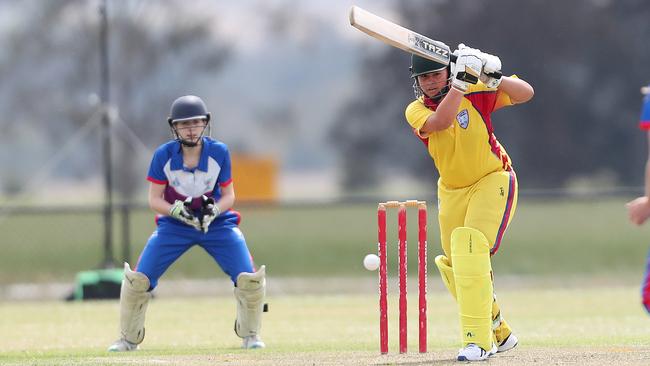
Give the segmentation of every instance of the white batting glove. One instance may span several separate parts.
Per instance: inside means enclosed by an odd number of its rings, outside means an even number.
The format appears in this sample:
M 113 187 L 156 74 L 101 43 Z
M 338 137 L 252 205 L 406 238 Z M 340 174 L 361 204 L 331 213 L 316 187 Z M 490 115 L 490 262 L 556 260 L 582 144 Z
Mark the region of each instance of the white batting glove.
M 202 232 L 207 233 L 209 229 L 209 225 L 221 214 L 221 210 L 216 204 L 213 198 L 209 198 L 203 194 L 202 199 L 202 212 L 203 214 L 201 222 Z
M 501 70 L 501 61 L 498 56 L 495 56 L 485 52 L 483 52 L 479 49 L 472 48 L 460 43 L 458 46 L 458 51 L 467 54 L 475 55 L 481 59 L 485 73 L 490 74 Z
M 467 46 L 462 43 L 458 44 L 458 50 L 470 54 L 475 55 L 481 59 L 482 65 L 482 71 L 480 75 L 480 79 L 484 84 L 490 88 L 497 88 L 501 81 L 501 77 L 495 77 L 491 74 L 500 73 L 501 72 L 502 64 L 499 57 Z
M 483 63 L 483 70 L 480 76 L 480 80 L 487 86 L 490 88 L 496 88 L 500 85 L 501 81 L 501 76 L 495 77 L 494 74 L 497 73 L 501 74 L 501 69 L 502 65 L 500 57 L 485 53 L 482 53 L 483 55 L 482 59 Z
M 172 206 L 169 212 L 170 216 L 188 225 L 193 227 L 198 230 L 202 230 L 200 220 L 192 214 L 189 208 L 192 198 L 188 197 L 187 201 L 176 200 Z
M 472 54 L 476 55 L 480 57 L 480 55 L 483 53 L 479 50 L 481 49 L 477 49 L 469 47 L 462 43 L 460 43 L 457 48 L 460 51 L 462 51 L 468 54 Z
M 478 82 L 482 69 L 482 60 L 476 55 L 474 50 L 462 49 L 464 50 L 458 50 L 456 62 L 453 69 L 452 76 L 452 87 L 453 87 L 462 92 L 466 92 L 468 88 L 469 84 L 475 84 Z

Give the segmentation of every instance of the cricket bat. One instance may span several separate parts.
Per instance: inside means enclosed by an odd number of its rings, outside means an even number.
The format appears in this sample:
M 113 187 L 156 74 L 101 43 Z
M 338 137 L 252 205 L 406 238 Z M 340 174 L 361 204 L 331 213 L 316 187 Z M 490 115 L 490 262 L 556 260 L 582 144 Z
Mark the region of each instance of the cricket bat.
M 350 24 L 361 31 L 387 44 L 413 54 L 447 65 L 451 62 L 455 62 L 456 57 L 446 43 L 429 38 L 376 15 L 357 6 L 353 6 L 350 10 L 349 17 Z M 498 72 L 487 75 L 496 78 L 501 77 L 501 73 Z

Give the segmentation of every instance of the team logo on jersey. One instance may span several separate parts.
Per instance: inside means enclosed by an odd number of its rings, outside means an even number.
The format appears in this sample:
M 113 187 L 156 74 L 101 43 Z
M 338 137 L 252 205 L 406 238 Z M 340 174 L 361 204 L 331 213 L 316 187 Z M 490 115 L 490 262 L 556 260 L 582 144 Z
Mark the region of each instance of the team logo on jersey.
M 462 111 L 457 114 L 456 118 L 460 126 L 464 129 L 468 128 L 469 120 L 469 115 L 467 109 L 463 109 Z

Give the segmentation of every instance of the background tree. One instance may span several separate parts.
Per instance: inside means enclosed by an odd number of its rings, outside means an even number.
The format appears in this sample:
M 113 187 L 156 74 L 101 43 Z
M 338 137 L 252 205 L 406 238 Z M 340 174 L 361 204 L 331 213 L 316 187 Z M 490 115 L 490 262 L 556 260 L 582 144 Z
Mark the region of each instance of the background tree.
M 438 1 L 400 1 L 396 8 L 402 25 L 447 43 L 454 48 L 461 42 L 501 57 L 505 75 L 514 73 L 531 82 L 536 91 L 535 98 L 527 104 L 495 113 L 495 132 L 513 158 L 520 180 L 525 180 L 527 187 L 561 187 L 577 177 L 610 173 L 615 181 L 627 185 L 640 182 L 641 175 L 635 173 L 643 164 L 644 139 L 636 128 L 640 98 L 638 88 L 649 81 L 647 62 L 650 57 L 650 43 L 646 37 L 650 32 L 650 6 L 642 0 L 610 1 L 581 0 L 563 3 L 559 8 L 542 1 L 495 0 L 488 2 L 442 0 Z M 433 167 L 424 148 L 411 133 L 403 115 L 404 108 L 413 99 L 408 74 L 409 55 L 387 47 L 383 54 L 367 54 L 358 79 L 363 92 L 344 109 L 332 131 L 333 140 L 340 146 L 344 183 L 348 188 L 362 188 L 379 182 L 379 176 L 395 171 L 430 180 Z
M 218 14 L 203 13 L 199 7 L 186 7 L 183 1 L 151 2 L 128 2 L 108 1 L 109 47 L 111 79 L 111 104 L 119 114 L 114 130 L 114 185 L 123 199 L 130 199 L 146 174 L 137 163 L 151 158 L 134 150 L 138 143 L 152 148 L 170 136 L 166 120 L 171 102 L 178 96 L 191 93 L 200 94 L 209 89 L 229 55 L 230 46 L 215 36 L 213 22 L 219 22 Z M 1 143 L 13 145 L 16 153 L 30 160 L 38 155 L 47 156 L 64 144 L 96 111 L 97 105 L 92 103 L 92 96 L 99 91 L 99 19 L 96 1 L 62 0 L 54 2 L 29 1 L 3 5 L 14 6 L 12 13 L 21 15 L 14 27 L 9 27 L 2 40 L 5 51 L 0 63 L 3 85 L 0 89 L 0 107 L 5 113 L 0 123 L 5 132 L 0 137 Z M 82 179 L 96 176 L 100 170 L 99 140 L 84 140 L 56 171 L 55 175 Z M 27 175 L 25 170 L 34 168 L 33 164 L 11 164 L 11 157 L 5 156 L 1 162 L 8 169 L 4 172 L 5 182 Z M 42 138 L 41 131 L 47 131 L 48 139 Z

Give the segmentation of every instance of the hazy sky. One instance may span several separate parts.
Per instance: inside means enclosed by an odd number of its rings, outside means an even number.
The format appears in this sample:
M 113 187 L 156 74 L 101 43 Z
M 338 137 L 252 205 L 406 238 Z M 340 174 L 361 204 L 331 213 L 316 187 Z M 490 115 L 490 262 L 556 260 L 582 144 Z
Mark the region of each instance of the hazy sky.
M 255 152 L 276 154 L 288 169 L 319 169 L 330 166 L 334 157 L 332 147 L 327 145 L 326 136 L 340 108 L 353 94 L 359 92 L 357 76 L 360 47 L 380 49 L 384 46 L 359 32 L 349 25 L 348 13 L 353 1 L 307 1 L 297 3 L 279 0 L 216 4 L 217 11 L 224 13 L 223 22 L 217 26 L 220 37 L 226 35 L 236 48 L 234 58 L 222 72 L 215 88 L 216 118 L 226 119 L 228 128 L 215 126 L 215 131 L 237 148 Z M 284 11 L 288 6 L 294 6 L 294 16 L 287 16 L 284 22 L 270 24 L 271 20 L 263 15 L 269 11 L 276 12 Z M 362 1 L 353 3 L 384 14 L 391 14 L 381 2 Z M 278 121 L 274 123 L 262 120 L 277 115 L 280 120 L 284 115 L 292 116 L 293 123 Z M 259 127 L 260 122 L 270 125 Z

